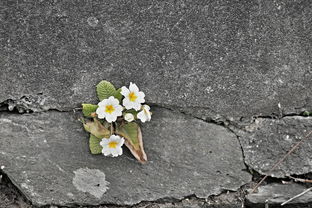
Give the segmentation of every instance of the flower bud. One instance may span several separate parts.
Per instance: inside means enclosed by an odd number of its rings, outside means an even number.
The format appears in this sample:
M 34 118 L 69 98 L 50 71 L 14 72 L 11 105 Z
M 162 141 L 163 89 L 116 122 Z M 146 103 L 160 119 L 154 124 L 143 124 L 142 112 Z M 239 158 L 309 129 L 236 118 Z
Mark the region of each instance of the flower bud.
M 130 122 L 134 120 L 134 115 L 130 113 L 126 113 L 124 116 L 124 119 L 128 122 Z

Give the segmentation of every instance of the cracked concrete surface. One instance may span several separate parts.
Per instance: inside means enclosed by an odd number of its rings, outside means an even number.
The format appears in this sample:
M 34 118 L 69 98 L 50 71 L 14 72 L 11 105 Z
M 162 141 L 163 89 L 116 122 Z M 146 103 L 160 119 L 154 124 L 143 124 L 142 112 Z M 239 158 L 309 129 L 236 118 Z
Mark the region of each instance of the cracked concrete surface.
M 17 187 L 35 204 L 55 204 L 63 205 L 73 203 L 97 204 L 101 203 L 122 204 L 133 204 L 143 200 L 156 200 L 160 198 L 180 199 L 193 194 L 203 198 L 229 190 L 236 190 L 242 185 L 250 181 L 250 176 L 244 171 L 245 165 L 261 174 L 267 174 L 269 167 L 311 128 L 311 117 L 299 117 L 303 111 L 312 112 L 312 72 L 311 68 L 312 52 L 312 23 L 312 2 L 303 0 L 297 1 L 286 0 L 268 1 L 179 1 L 98 1 L 49 1 L 31 2 L 0 1 L 0 111 L 8 111 L 0 113 L 0 162 L 6 166 L 3 170 Z M 147 101 L 155 110 L 155 121 L 142 127 L 151 161 L 147 166 L 140 166 L 127 154 L 118 160 L 119 166 L 108 158 L 96 157 L 87 154 L 86 134 L 71 113 L 72 109 L 79 108 L 81 103 L 97 103 L 94 86 L 102 79 L 107 79 L 119 87 L 135 81 L 146 94 Z M 312 166 L 309 140 L 270 176 L 278 177 L 310 172 Z M 103 193 L 103 197 L 94 197 L 93 191 L 79 192 L 72 183 L 75 171 L 87 167 L 102 172 L 109 183 L 94 187 Z M 185 200 L 176 206 L 208 207 L 198 199 L 189 204 Z M 169 203 L 158 207 L 171 207 Z M 135 174 L 137 178 L 131 178 L 131 174 Z
M 267 174 L 274 177 L 283 177 L 291 175 L 301 175 L 307 173 L 312 172 L 312 156 L 311 151 L 312 139 L 308 139 L 278 167 L 271 173 L 270 170 L 276 162 L 282 158 L 292 147 L 306 136 L 312 129 L 312 117 L 292 116 L 288 116 L 281 119 L 257 118 L 252 124 L 245 127 L 245 131 L 240 131 L 239 138 L 244 152 L 246 165 L 264 175 Z
M 194 208 L 203 208 L 201 207 L 210 208 L 241 208 L 244 203 L 244 199 L 243 192 L 240 190 L 236 192 L 231 192 L 227 191 L 223 192 L 219 195 L 215 196 L 211 196 L 205 199 L 200 199 L 196 197 L 192 196 L 188 196 L 180 200 L 169 199 L 169 198 L 157 200 L 157 201 L 142 202 L 138 204 L 131 206 L 103 205 L 95 206 L 79 205 L 75 204 L 71 205 L 74 207 L 89 208 L 93 207 L 94 208 L 143 208 L 183 208 L 187 207 Z M 36 206 L 30 205 L 30 202 L 26 200 L 12 184 L 6 175 L 2 175 L 2 180 L 0 183 L 0 208 L 39 208 Z M 49 205 L 44 207 L 55 208 L 64 208 L 66 207 L 53 205 Z
M 112 158 L 89 154 L 88 145 L 88 134 L 84 132 L 80 123 L 73 117 L 73 113 L 61 112 L 52 112 L 25 114 L 8 114 L 2 113 L 0 119 L 0 139 L 0 163 L 5 167 L 3 171 L 13 179 L 13 183 L 36 205 L 57 204 L 57 205 L 84 204 L 94 205 L 105 204 L 131 205 L 144 201 L 153 201 L 163 198 L 182 199 L 186 196 L 193 195 L 202 198 L 219 194 L 224 190 L 236 190 L 251 180 L 251 175 L 246 172 L 238 140 L 233 133 L 221 126 L 204 122 L 188 116 L 163 109 L 154 107 L 153 121 L 142 126 L 145 145 L 145 149 L 149 157 L 149 162 L 145 165 L 140 164 L 126 151 L 122 157 Z M 76 174 L 81 168 L 90 170 L 95 169 L 105 174 L 106 182 L 92 182 L 100 179 L 90 179 L 95 188 L 87 187 L 82 191 L 81 187 L 77 188 L 77 183 L 73 183 Z M 89 175 L 83 180 L 89 180 Z M 95 198 L 93 193 L 97 193 Z
M 295 196 L 296 195 L 301 193 L 307 189 L 307 187 L 301 184 L 296 184 L 294 183 L 284 184 L 273 183 L 260 187 L 258 192 L 247 195 L 247 202 L 251 204 L 263 204 L 265 203 L 273 205 L 280 204 Z M 293 207 L 304 207 L 304 203 L 305 204 L 311 203 L 312 196 L 312 192 L 309 192 L 304 195 L 294 200 L 287 204 L 289 204 Z

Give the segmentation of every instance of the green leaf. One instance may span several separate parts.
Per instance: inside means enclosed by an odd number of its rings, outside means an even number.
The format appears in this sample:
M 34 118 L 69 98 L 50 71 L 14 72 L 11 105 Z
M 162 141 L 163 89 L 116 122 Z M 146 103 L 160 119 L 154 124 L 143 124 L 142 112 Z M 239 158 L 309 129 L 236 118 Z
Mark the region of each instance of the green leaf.
M 110 131 L 106 128 L 105 128 L 95 117 L 93 122 L 89 121 L 82 125 L 84 125 L 84 129 L 88 132 L 92 134 L 98 138 L 109 138 L 110 136 Z
M 96 110 L 98 107 L 98 105 L 88 104 L 82 104 L 82 111 L 84 116 L 87 117 L 92 117 L 91 114 L 92 113 L 96 112 Z
M 110 96 L 114 96 L 114 95 L 116 91 L 115 87 L 109 82 L 104 80 L 102 81 L 96 86 L 96 90 L 99 100 L 101 101 L 110 97 Z
M 130 140 L 130 141 L 134 146 L 137 150 L 138 148 L 138 143 L 139 145 L 138 136 L 138 124 L 134 122 L 131 122 L 120 126 L 117 130 L 118 133 L 122 134 L 122 136 Z
M 136 119 L 138 113 L 139 112 L 133 109 L 129 109 L 131 110 L 126 110 L 125 109 L 124 114 L 129 113 L 133 114 Z
M 90 150 L 92 154 L 101 154 L 102 152 L 102 145 L 101 147 L 100 143 L 102 139 L 100 139 L 91 134 L 90 133 L 89 146 Z
M 115 98 L 119 100 L 120 104 L 121 103 L 122 97 L 123 97 L 121 93 L 121 88 L 119 88 L 119 89 L 115 91 L 114 96 Z
M 117 127 L 116 131 L 116 135 L 117 134 L 125 138 L 125 144 L 129 149 L 135 158 L 142 163 L 146 162 L 147 161 L 147 157 L 144 151 L 143 144 L 142 136 L 140 128 L 137 123 L 133 122 L 128 123 L 124 124 L 123 124 Z

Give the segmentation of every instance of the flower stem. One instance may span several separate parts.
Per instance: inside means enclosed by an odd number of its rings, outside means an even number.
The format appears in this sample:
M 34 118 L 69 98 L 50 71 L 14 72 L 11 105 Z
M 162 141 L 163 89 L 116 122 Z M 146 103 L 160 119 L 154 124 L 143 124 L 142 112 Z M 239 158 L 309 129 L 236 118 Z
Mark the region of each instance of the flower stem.
M 113 123 L 111 123 L 110 128 L 111 133 L 110 131 L 111 135 L 113 134 Z

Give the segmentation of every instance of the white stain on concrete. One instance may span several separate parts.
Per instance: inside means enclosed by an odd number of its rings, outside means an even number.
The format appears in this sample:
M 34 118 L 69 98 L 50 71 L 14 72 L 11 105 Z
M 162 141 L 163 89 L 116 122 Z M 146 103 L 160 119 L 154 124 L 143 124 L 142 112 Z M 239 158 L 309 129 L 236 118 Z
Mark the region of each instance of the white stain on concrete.
M 77 189 L 78 190 L 82 192 L 86 192 L 94 196 L 99 199 L 102 197 L 105 192 L 109 189 L 108 184 L 109 186 L 109 182 L 107 182 L 105 178 L 105 174 L 101 171 L 97 169 L 81 168 L 73 172 L 75 175 L 73 179 L 73 184 Z

